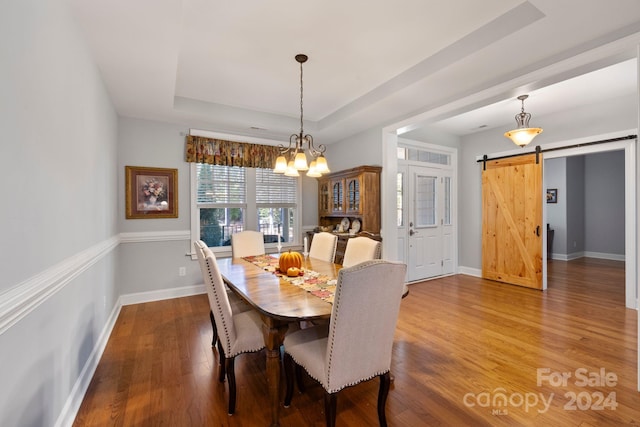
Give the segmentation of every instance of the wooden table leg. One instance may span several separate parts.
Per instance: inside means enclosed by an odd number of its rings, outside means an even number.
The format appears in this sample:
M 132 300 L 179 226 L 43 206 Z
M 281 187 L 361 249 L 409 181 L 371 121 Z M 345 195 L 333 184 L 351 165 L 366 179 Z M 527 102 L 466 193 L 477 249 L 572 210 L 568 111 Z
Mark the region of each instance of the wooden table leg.
M 276 320 L 263 315 L 264 326 L 263 324 L 263 332 L 265 341 L 267 357 L 266 365 L 269 401 L 271 409 L 271 427 L 279 426 L 280 388 L 280 348 L 283 343 L 285 334 L 288 328 L 288 324 Z

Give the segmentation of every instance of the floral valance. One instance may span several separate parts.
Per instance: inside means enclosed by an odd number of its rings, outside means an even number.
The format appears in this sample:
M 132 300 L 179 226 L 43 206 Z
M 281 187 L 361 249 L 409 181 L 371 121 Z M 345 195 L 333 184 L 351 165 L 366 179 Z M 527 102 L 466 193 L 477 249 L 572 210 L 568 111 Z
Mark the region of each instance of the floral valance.
M 186 138 L 186 162 L 205 163 L 217 165 L 262 168 L 273 168 L 279 153 L 279 147 L 239 142 L 229 141 L 189 135 Z

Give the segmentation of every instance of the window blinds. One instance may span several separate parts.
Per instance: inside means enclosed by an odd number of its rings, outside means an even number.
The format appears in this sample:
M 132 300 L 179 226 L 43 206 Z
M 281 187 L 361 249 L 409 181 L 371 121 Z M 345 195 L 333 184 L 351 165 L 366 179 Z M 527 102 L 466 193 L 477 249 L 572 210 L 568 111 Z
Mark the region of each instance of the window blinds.
M 199 163 L 197 166 L 197 204 L 242 204 L 246 202 L 246 189 L 245 169 L 240 167 L 223 166 Z
M 295 178 L 285 176 L 281 174 L 275 174 L 272 169 L 267 169 L 261 168 L 256 170 L 256 192 L 257 204 L 262 205 L 294 206 L 296 203 L 296 194 L 297 182 Z

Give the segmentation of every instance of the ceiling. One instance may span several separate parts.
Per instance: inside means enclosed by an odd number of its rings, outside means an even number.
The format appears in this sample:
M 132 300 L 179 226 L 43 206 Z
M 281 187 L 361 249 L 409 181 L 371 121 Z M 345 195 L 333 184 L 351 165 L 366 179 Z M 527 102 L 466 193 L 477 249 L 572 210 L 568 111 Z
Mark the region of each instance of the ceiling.
M 309 2 L 290 0 L 247 0 L 232 2 L 208 0 L 69 0 L 119 115 L 177 123 L 195 128 L 285 141 L 300 128 L 300 67 L 293 57 L 300 52 L 310 56 L 304 67 L 304 128 L 320 143 L 329 144 L 375 126 L 400 124 L 410 131 L 426 124 L 459 136 L 510 122 L 521 107 L 515 96 L 528 92 L 525 109 L 533 114 L 554 111 L 637 89 L 635 47 L 640 41 L 640 3 L 636 0 L 617 0 L 615 8 L 603 0 L 482 0 L 398 0 L 394 2 L 364 0 Z

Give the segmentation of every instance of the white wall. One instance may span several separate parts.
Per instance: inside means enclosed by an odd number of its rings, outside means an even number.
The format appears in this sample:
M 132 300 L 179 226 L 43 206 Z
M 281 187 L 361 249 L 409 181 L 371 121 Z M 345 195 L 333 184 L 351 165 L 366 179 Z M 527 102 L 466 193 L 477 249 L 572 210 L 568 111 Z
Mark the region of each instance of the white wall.
M 11 0 L 3 3 L 0 19 L 0 128 L 4 137 L 0 147 L 0 166 L 5 181 L 0 227 L 2 242 L 0 249 L 0 362 L 0 426 L 53 426 L 83 368 L 87 364 L 118 298 L 114 291 L 117 239 L 116 116 L 103 83 L 64 0 Z

